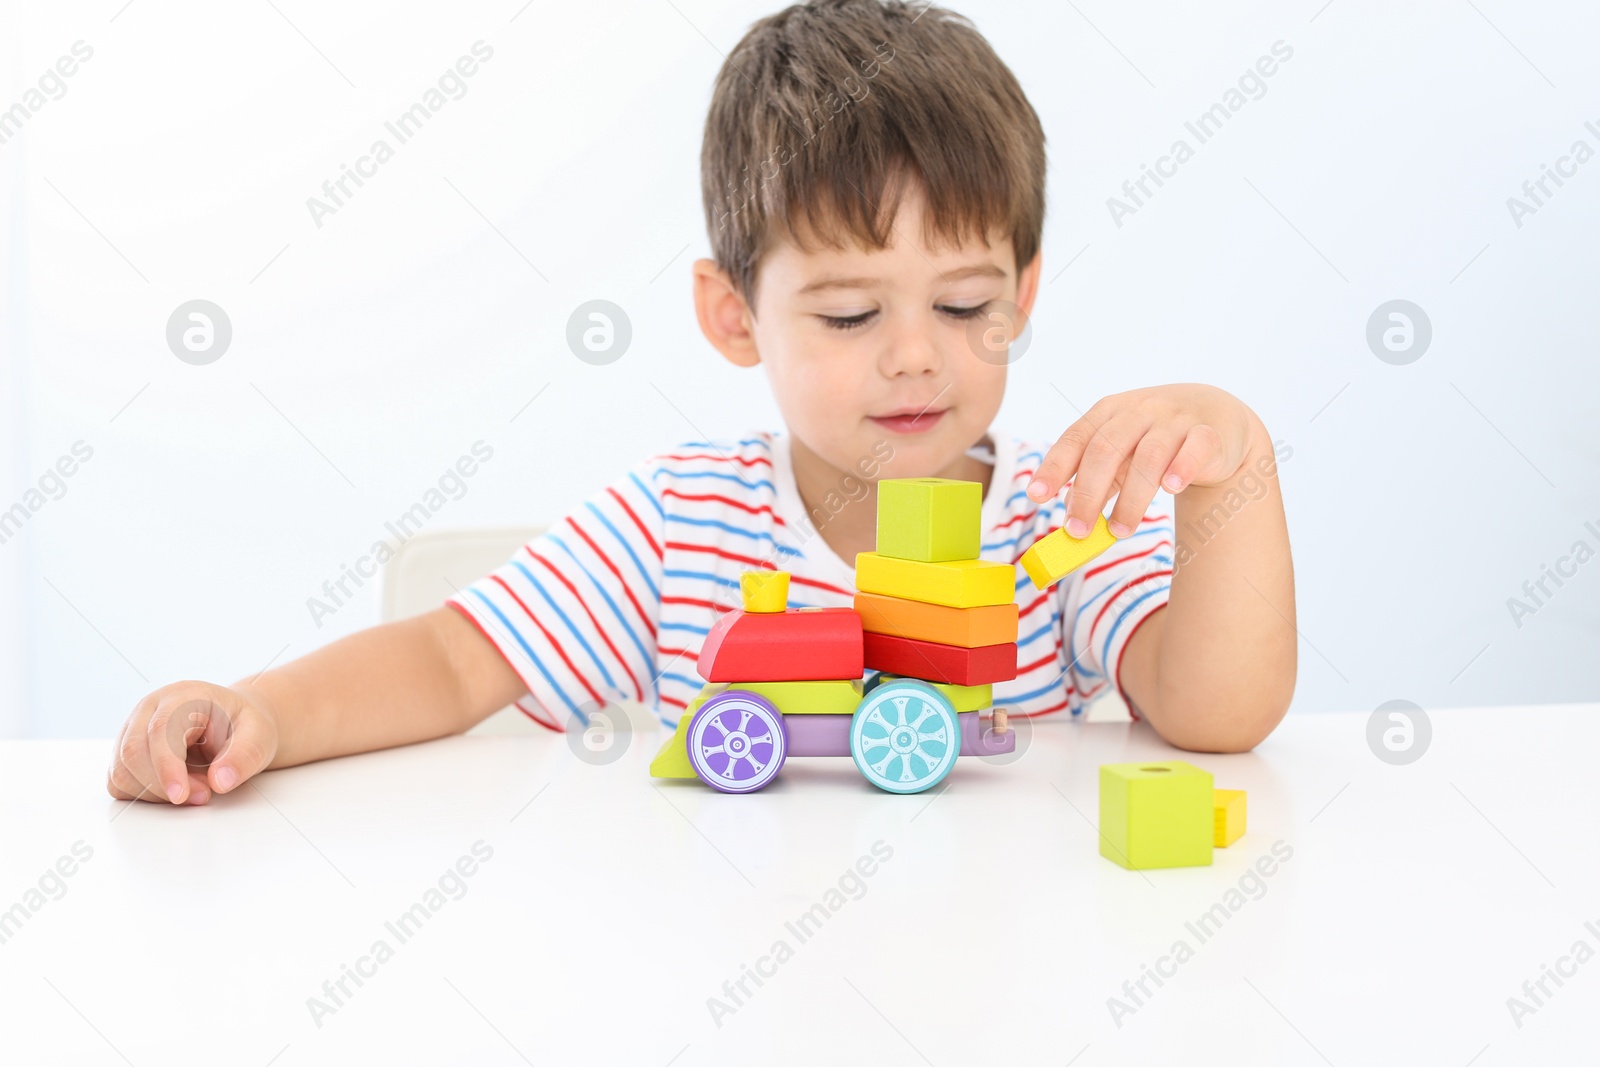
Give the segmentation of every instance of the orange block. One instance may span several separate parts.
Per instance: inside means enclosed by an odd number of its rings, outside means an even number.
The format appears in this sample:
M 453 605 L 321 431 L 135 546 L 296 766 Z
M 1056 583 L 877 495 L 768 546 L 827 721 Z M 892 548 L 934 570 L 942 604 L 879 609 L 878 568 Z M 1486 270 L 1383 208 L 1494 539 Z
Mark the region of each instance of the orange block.
M 1019 610 L 1016 603 L 959 608 L 870 593 L 856 593 L 853 607 L 861 615 L 865 631 L 969 648 L 1017 641 Z

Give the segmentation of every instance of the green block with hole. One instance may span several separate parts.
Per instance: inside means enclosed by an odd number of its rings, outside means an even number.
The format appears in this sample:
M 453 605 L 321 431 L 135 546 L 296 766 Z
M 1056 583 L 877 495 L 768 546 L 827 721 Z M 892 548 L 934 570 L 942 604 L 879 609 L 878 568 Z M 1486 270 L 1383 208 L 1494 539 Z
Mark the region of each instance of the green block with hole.
M 1101 765 L 1099 775 L 1099 853 L 1129 870 L 1211 865 L 1214 845 L 1213 775 L 1182 760 Z
M 980 553 L 982 488 L 979 482 L 936 478 L 880 479 L 878 486 L 876 550 L 879 555 L 923 562 L 942 562 L 977 559 Z

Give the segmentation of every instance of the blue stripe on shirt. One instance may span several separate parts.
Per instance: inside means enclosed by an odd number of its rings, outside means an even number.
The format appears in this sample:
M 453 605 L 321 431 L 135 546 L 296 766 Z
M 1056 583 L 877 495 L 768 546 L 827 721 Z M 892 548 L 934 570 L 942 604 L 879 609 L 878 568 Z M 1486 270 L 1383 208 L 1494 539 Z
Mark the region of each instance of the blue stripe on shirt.
M 627 553 L 650 592 L 652 600 L 659 602 L 661 595 L 658 586 L 643 562 L 636 553 L 632 544 L 600 509 L 591 502 L 586 502 L 585 506 L 604 526 Z
M 684 675 L 673 672 L 663 672 L 657 676 L 658 680 L 670 680 L 690 687 L 697 690 L 705 683 L 698 679 L 692 679 Z
M 620 694 L 620 690 L 603 661 L 578 627 L 563 609 L 559 606 L 546 589 L 529 568 L 519 560 L 512 559 L 511 564 L 518 569 L 550 608 L 566 627 L 567 631 L 585 651 L 598 669 L 607 687 L 614 692 Z
M 1002 706 L 1013 702 L 1022 703 L 1056 691 L 1064 691 L 1065 687 L 1063 683 L 1065 672 L 1060 672 L 1046 685 L 1024 693 L 997 699 L 996 703 Z
M 630 472 L 629 478 L 651 505 L 660 517 L 665 518 L 665 511 L 656 494 L 644 485 L 636 473 Z
M 797 557 L 802 554 L 799 549 L 780 543 L 769 533 L 761 531 L 753 531 L 712 519 L 694 518 L 669 513 L 666 517 L 668 522 L 675 522 L 690 525 L 717 528 L 729 533 L 759 541 L 763 540 L 771 543 L 777 552 L 787 554 L 792 557 Z
M 582 724 L 588 726 L 587 719 L 545 668 L 520 632 L 491 600 L 476 588 L 469 588 L 468 591 L 486 606 L 500 622 L 506 631 L 521 647 L 528 660 Z
M 682 442 L 678 447 L 682 448 L 705 447 L 721 452 L 726 442 L 700 441 Z M 764 450 L 770 452 L 770 442 L 760 438 L 747 438 L 738 440 L 736 444 L 742 446 L 759 446 Z
M 668 569 L 663 572 L 663 578 L 677 578 L 708 581 L 720 586 L 733 590 L 741 589 L 741 581 L 709 572 L 675 569 Z M 816 606 L 797 601 L 791 591 L 787 605 L 788 608 L 808 608 Z
M 1113 668 L 1109 662 L 1109 651 L 1111 643 L 1122 624 L 1140 604 L 1151 597 L 1165 592 L 1170 593 L 1170 584 L 1165 584 L 1151 589 L 1137 598 L 1119 613 L 1112 625 L 1102 646 L 1101 663 L 1108 673 Z
M 763 488 L 775 492 L 775 488 L 771 482 L 765 479 L 759 479 L 753 482 L 738 475 L 715 471 L 704 471 L 682 472 L 663 467 L 662 472 L 674 478 L 688 479 L 693 478 L 712 478 L 734 482 L 746 488 L 752 489 Z
M 1017 642 L 1019 649 L 1051 631 L 1055 628 L 1057 621 L 1052 611 L 1052 616 L 1050 620 L 1024 638 L 1020 638 Z
M 575 554 L 572 550 L 557 534 L 546 534 L 546 539 L 561 548 L 583 574 L 608 607 L 620 628 L 633 644 L 640 657 L 639 663 L 645 665 L 654 663 L 654 658 L 636 633 L 621 608 L 600 583 L 594 573 Z

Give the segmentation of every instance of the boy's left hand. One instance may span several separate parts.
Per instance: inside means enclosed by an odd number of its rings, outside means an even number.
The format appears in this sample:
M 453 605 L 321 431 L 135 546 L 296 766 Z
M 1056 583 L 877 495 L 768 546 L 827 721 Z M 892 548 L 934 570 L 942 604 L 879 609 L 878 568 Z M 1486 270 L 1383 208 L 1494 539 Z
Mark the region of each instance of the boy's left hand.
M 1072 485 L 1067 504 L 1066 532 L 1077 539 L 1086 536 L 1112 494 L 1118 498 L 1107 525 L 1117 538 L 1129 536 L 1137 527 L 1159 487 L 1176 494 L 1191 486 L 1215 486 L 1228 480 L 1240 470 L 1254 441 L 1265 438 L 1265 429 L 1252 411 L 1241 401 L 1219 388 L 1198 384 L 1174 384 L 1134 390 L 1102 398 L 1064 432 L 1039 465 L 1026 494 L 1037 503 L 1050 499 L 1070 480 Z

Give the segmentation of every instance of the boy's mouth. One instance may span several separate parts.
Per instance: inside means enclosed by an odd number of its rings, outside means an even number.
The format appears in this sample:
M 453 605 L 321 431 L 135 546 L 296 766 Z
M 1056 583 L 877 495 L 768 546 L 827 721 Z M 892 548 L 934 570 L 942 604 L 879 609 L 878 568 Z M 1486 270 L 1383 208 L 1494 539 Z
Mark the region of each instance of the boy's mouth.
M 948 409 L 935 409 L 909 408 L 882 416 L 868 416 L 874 423 L 894 433 L 909 434 L 926 432 L 935 426 Z

